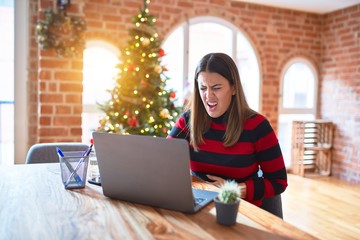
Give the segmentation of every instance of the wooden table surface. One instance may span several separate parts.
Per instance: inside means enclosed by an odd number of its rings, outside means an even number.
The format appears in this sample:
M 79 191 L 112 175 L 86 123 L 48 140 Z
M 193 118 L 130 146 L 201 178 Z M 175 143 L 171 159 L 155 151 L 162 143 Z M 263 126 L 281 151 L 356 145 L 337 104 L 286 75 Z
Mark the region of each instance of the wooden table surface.
M 61 180 L 60 167 L 56 162 L 51 164 L 37 164 L 6 166 L 0 166 L 0 239 L 133 239 L 315 239 L 314 237 L 287 223 L 281 219 L 243 200 L 241 201 L 236 225 L 228 227 L 216 223 L 214 203 L 211 203 L 199 212 L 195 214 L 187 214 L 148 206 L 110 199 L 103 195 L 101 187 L 89 184 L 83 189 L 65 190 Z M 204 182 L 193 181 L 194 187 L 203 189 L 216 190 L 216 188 Z

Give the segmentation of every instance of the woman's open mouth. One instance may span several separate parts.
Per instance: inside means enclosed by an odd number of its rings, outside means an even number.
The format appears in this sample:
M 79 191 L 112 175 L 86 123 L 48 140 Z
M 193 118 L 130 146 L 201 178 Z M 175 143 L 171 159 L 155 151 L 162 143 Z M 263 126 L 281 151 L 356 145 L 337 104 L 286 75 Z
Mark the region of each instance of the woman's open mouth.
M 214 110 L 216 108 L 217 104 L 216 102 L 207 102 L 207 103 L 209 110 Z

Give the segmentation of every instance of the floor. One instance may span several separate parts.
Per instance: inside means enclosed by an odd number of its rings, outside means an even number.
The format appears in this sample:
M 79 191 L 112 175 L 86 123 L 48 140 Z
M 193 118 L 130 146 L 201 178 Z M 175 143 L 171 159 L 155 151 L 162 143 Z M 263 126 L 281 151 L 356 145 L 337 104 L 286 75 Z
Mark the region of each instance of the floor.
M 347 240 L 348 239 L 360 239 L 360 185 L 353 184 L 329 177 L 303 177 L 291 174 L 288 174 L 288 187 L 282 195 L 284 220 L 311 234 L 320 239 L 328 240 L 335 239 Z

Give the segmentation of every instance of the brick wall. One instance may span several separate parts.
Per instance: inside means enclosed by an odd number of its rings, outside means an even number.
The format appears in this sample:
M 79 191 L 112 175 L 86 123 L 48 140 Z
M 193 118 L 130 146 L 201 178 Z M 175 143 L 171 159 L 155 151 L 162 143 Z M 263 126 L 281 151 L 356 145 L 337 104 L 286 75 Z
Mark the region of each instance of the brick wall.
M 322 78 L 320 93 L 320 113 L 323 118 L 331 120 L 335 123 L 335 129 L 332 172 L 333 176 L 352 182 L 360 183 L 360 77 L 360 4 L 355 6 L 331 13 L 324 16 L 324 28 L 322 40 L 323 46 L 321 74 Z
M 353 21 L 358 18 L 359 7 L 349 11 L 347 19 L 343 19 L 338 13 L 326 15 L 321 15 L 274 8 L 258 5 L 221 0 L 153 0 L 149 6 L 150 12 L 157 17 L 157 29 L 160 36 L 164 38 L 180 24 L 190 18 L 198 16 L 212 16 L 219 17 L 234 24 L 248 36 L 258 54 L 261 71 L 262 86 L 261 90 L 262 102 L 260 111 L 269 118 L 272 125 L 277 129 L 279 89 L 279 82 L 282 69 L 288 60 L 295 56 L 304 57 L 310 60 L 324 76 L 324 83 L 321 89 L 321 99 L 320 104 L 326 104 L 325 96 L 333 81 L 327 71 L 339 71 L 339 67 L 334 70 L 327 70 L 330 56 L 325 58 L 333 47 L 329 41 L 349 42 L 349 39 L 330 34 L 332 28 L 337 27 L 341 21 Z M 31 122 L 30 133 L 30 143 L 45 141 L 74 140 L 78 142 L 81 138 L 81 99 L 82 59 L 62 59 L 50 52 L 38 51 L 36 44 L 32 35 L 30 61 L 32 71 L 30 75 L 29 103 L 32 107 L 29 121 Z M 107 41 L 120 47 L 125 45 L 128 38 L 127 30 L 132 27 L 132 15 L 137 14 L 144 1 L 140 0 L 73 0 L 69 13 L 84 16 L 88 25 L 86 39 L 99 39 Z M 30 8 L 31 18 L 30 32 L 34 33 L 34 26 L 39 13 L 38 4 L 43 7 L 50 2 L 43 0 L 32 0 Z M 337 120 L 334 109 L 330 110 L 325 106 L 320 106 L 320 117 Z M 346 140 L 342 133 L 337 135 L 336 142 Z M 334 156 L 340 157 L 336 148 Z M 356 77 L 352 77 L 352 83 L 355 84 Z M 360 156 L 356 156 L 352 159 L 358 160 Z M 359 90 L 355 96 L 359 99 Z M 359 117 L 353 121 L 359 123 Z

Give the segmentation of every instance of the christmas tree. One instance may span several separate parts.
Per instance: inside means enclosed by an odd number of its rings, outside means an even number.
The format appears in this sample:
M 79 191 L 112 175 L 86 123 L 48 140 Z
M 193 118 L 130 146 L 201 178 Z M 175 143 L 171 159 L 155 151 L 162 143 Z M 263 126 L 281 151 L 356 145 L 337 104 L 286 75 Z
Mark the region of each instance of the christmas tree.
M 175 121 L 179 113 L 179 108 L 174 105 L 176 95 L 174 91 L 170 89 L 166 89 L 166 83 L 169 79 L 165 74 L 166 68 L 161 65 L 161 58 L 165 55 L 164 51 L 161 47 L 162 42 L 157 34 L 155 26 L 156 18 L 150 14 L 147 6 L 150 1 L 145 0 L 143 9 L 140 9 L 140 13 L 133 17 L 133 23 L 135 26 L 129 30 L 130 38 L 128 42 L 128 46 L 121 50 L 120 63 L 117 67 L 118 71 L 114 88 L 109 91 L 111 95 L 111 99 L 100 105 L 100 109 L 106 113 L 105 117 L 100 119 L 100 124 L 99 131 L 127 134 L 135 134 L 157 136 L 167 136 Z

